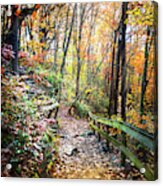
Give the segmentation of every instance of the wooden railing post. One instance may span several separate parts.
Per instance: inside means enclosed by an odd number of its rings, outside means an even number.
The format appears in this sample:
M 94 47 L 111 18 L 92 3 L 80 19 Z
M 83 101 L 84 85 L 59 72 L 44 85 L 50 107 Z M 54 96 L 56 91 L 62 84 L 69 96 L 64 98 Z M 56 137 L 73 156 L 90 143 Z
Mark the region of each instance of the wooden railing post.
M 97 133 L 98 141 L 102 140 L 101 139 L 100 133 L 98 131 Z M 97 122 L 97 127 L 100 128 L 100 123 Z
M 93 124 L 96 125 L 95 119 L 94 121 L 93 119 Z M 92 129 L 94 135 L 95 135 L 95 131 L 96 130 Z

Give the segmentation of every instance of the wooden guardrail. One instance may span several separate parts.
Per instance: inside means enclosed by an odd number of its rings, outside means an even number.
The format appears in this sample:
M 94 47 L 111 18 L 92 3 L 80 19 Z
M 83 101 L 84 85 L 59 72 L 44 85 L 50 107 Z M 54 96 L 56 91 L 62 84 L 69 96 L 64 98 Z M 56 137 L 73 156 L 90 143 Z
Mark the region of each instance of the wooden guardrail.
M 139 169 L 140 170 L 141 168 L 145 168 L 145 171 L 144 176 L 145 176 L 147 180 L 155 180 L 154 175 L 150 169 L 144 165 L 144 163 L 140 161 L 136 155 L 127 147 L 103 130 L 102 127 L 114 128 L 120 130 L 125 133 L 130 137 L 135 139 L 136 140 L 142 145 L 152 151 L 156 150 L 155 149 L 154 137 L 150 134 L 136 127 L 132 127 L 131 124 L 120 122 L 98 117 L 90 112 L 89 113 L 89 118 L 94 121 L 94 122 L 90 124 L 90 126 L 93 130 L 97 132 L 99 136 L 99 140 L 101 136 L 102 137 L 106 139 L 107 141 L 111 142 L 114 146 L 118 147 L 119 150 L 124 153 L 127 158 L 131 160 L 130 161 L 134 163 L 135 167 Z

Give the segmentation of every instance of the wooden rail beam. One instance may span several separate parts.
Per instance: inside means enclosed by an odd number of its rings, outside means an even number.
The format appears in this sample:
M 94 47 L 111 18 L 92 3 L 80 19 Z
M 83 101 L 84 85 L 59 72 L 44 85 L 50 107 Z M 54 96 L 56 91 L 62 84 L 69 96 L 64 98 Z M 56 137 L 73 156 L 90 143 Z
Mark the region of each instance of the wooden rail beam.
M 143 145 L 153 151 L 154 151 L 155 147 L 154 139 L 153 141 L 152 139 L 148 137 L 143 135 L 143 134 L 138 132 L 134 130 L 122 123 L 123 122 L 109 120 L 105 118 L 100 118 L 96 116 L 91 113 L 89 113 L 90 117 L 97 122 L 107 126 L 110 127 L 118 129 L 127 134 L 131 137 L 135 139 L 141 143 Z
M 151 181 L 155 180 L 154 174 L 153 174 L 149 168 L 144 166 L 144 165 L 131 151 L 120 142 L 116 140 L 112 137 L 110 136 L 105 132 L 100 129 L 96 126 L 92 124 L 91 123 L 91 128 L 92 128 L 102 135 L 105 139 L 109 141 L 115 146 L 122 152 L 134 163 L 135 167 L 139 169 L 140 171 L 143 167 L 145 170 L 145 171 L 144 175 L 146 179 Z

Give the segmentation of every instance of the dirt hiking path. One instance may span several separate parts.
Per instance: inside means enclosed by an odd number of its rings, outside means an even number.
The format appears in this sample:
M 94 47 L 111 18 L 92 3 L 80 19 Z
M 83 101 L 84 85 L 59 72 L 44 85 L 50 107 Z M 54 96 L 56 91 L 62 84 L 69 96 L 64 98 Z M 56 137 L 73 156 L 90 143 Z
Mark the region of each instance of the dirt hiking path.
M 115 179 L 115 175 L 117 172 L 121 172 L 119 167 L 120 163 L 120 155 L 116 149 L 109 150 L 104 139 L 100 143 L 96 136 L 92 132 L 89 127 L 89 122 L 85 120 L 81 119 L 77 119 L 74 117 L 67 114 L 68 108 L 62 106 L 59 112 L 60 128 L 59 132 L 60 138 L 59 155 L 61 163 L 57 168 L 56 175 L 53 175 L 59 178 L 71 178 L 104 179 Z M 116 179 L 120 178 L 121 175 L 116 175 Z

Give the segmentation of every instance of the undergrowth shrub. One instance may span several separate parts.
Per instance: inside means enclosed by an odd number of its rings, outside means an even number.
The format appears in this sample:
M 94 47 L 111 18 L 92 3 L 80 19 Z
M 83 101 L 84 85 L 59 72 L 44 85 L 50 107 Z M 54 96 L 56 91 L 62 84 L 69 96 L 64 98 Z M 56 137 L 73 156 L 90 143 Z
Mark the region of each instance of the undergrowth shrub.
M 1 128 L 2 132 L 2 142 L 1 140 L 2 148 L 2 176 L 35 177 L 43 177 L 48 176 L 49 163 L 54 162 L 57 152 L 57 129 L 52 128 L 57 125 L 54 119 L 43 118 L 39 113 L 39 107 L 36 103 L 39 101 L 38 98 L 33 99 L 28 97 L 28 92 L 30 88 L 23 80 L 20 76 L 12 76 L 2 76 L 2 124 Z M 8 164 L 12 169 L 5 169 Z M 49 96 L 47 101 L 51 101 L 50 100 Z
M 103 92 L 98 90 L 93 90 L 93 92 L 92 90 L 86 98 L 87 101 L 93 111 L 93 112 L 102 113 L 106 113 L 108 109 L 109 102 L 109 98 L 105 96 Z
M 78 101 L 76 101 L 73 105 L 74 110 L 75 114 L 79 116 L 80 118 L 84 118 L 87 117 L 90 110 L 88 106 L 85 104 Z

